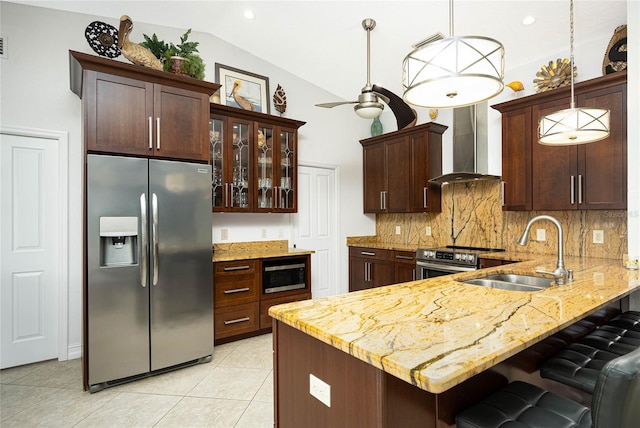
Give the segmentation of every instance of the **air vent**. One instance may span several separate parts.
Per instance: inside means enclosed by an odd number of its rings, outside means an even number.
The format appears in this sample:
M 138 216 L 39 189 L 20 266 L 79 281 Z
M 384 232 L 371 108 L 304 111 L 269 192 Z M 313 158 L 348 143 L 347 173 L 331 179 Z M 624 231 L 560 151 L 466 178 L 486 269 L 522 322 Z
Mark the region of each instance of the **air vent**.
M 438 32 L 430 36 L 425 39 L 418 42 L 412 45 L 412 48 L 417 49 L 425 45 L 439 40 L 443 40 L 445 37 L 442 33 Z
M 6 37 L 2 36 L 0 36 L 0 58 L 5 59 L 7 59 L 7 54 Z

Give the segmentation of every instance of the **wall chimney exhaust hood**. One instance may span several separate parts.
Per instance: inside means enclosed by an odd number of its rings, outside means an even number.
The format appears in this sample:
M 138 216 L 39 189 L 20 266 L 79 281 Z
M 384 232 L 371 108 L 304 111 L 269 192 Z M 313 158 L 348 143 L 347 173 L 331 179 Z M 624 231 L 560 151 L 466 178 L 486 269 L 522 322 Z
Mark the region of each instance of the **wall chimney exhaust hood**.
M 487 101 L 472 105 L 453 109 L 453 172 L 430 179 L 429 181 L 440 185 L 481 180 L 500 179 L 500 176 L 488 174 Z

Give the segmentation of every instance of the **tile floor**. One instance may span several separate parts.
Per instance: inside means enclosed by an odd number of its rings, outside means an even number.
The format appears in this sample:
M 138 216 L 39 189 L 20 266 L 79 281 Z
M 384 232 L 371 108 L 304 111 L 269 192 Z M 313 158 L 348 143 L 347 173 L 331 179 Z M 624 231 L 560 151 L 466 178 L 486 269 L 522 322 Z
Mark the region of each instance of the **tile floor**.
M 81 359 L 60 362 L 55 360 L 7 369 L 0 371 L 0 424 L 3 428 L 14 427 L 221 427 L 250 428 L 273 427 L 273 398 L 272 335 L 268 334 L 215 347 L 212 362 L 195 366 L 117 386 L 92 394 L 82 391 Z

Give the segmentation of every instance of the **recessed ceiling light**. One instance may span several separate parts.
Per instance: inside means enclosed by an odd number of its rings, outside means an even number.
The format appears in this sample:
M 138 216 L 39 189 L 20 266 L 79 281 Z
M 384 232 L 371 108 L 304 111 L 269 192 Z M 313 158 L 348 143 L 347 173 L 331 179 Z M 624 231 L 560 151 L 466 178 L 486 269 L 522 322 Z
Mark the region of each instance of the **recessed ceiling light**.
M 254 13 L 250 10 L 246 10 L 244 13 L 245 18 L 249 19 L 250 20 L 254 19 L 255 17 Z
M 529 15 L 524 18 L 523 17 L 522 24 L 526 26 L 531 25 L 534 23 L 535 23 L 536 19 L 534 16 Z

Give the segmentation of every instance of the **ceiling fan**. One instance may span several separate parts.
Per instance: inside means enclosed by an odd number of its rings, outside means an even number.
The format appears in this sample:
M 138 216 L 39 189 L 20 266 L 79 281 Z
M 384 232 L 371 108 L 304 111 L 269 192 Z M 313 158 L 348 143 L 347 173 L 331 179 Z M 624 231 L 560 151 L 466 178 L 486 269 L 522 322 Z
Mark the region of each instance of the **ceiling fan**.
M 332 108 L 340 105 L 349 104 L 355 104 L 354 109 L 358 116 L 369 119 L 379 116 L 384 108 L 384 104 L 380 103 L 380 99 L 389 105 L 396 118 L 398 129 L 402 129 L 415 123 L 416 117 L 415 111 L 398 96 L 386 89 L 380 86 L 371 83 L 370 74 L 370 32 L 375 28 L 376 24 L 375 20 L 369 18 L 362 20 L 362 27 L 367 31 L 367 81 L 356 101 L 346 101 L 316 104 L 317 107 Z

